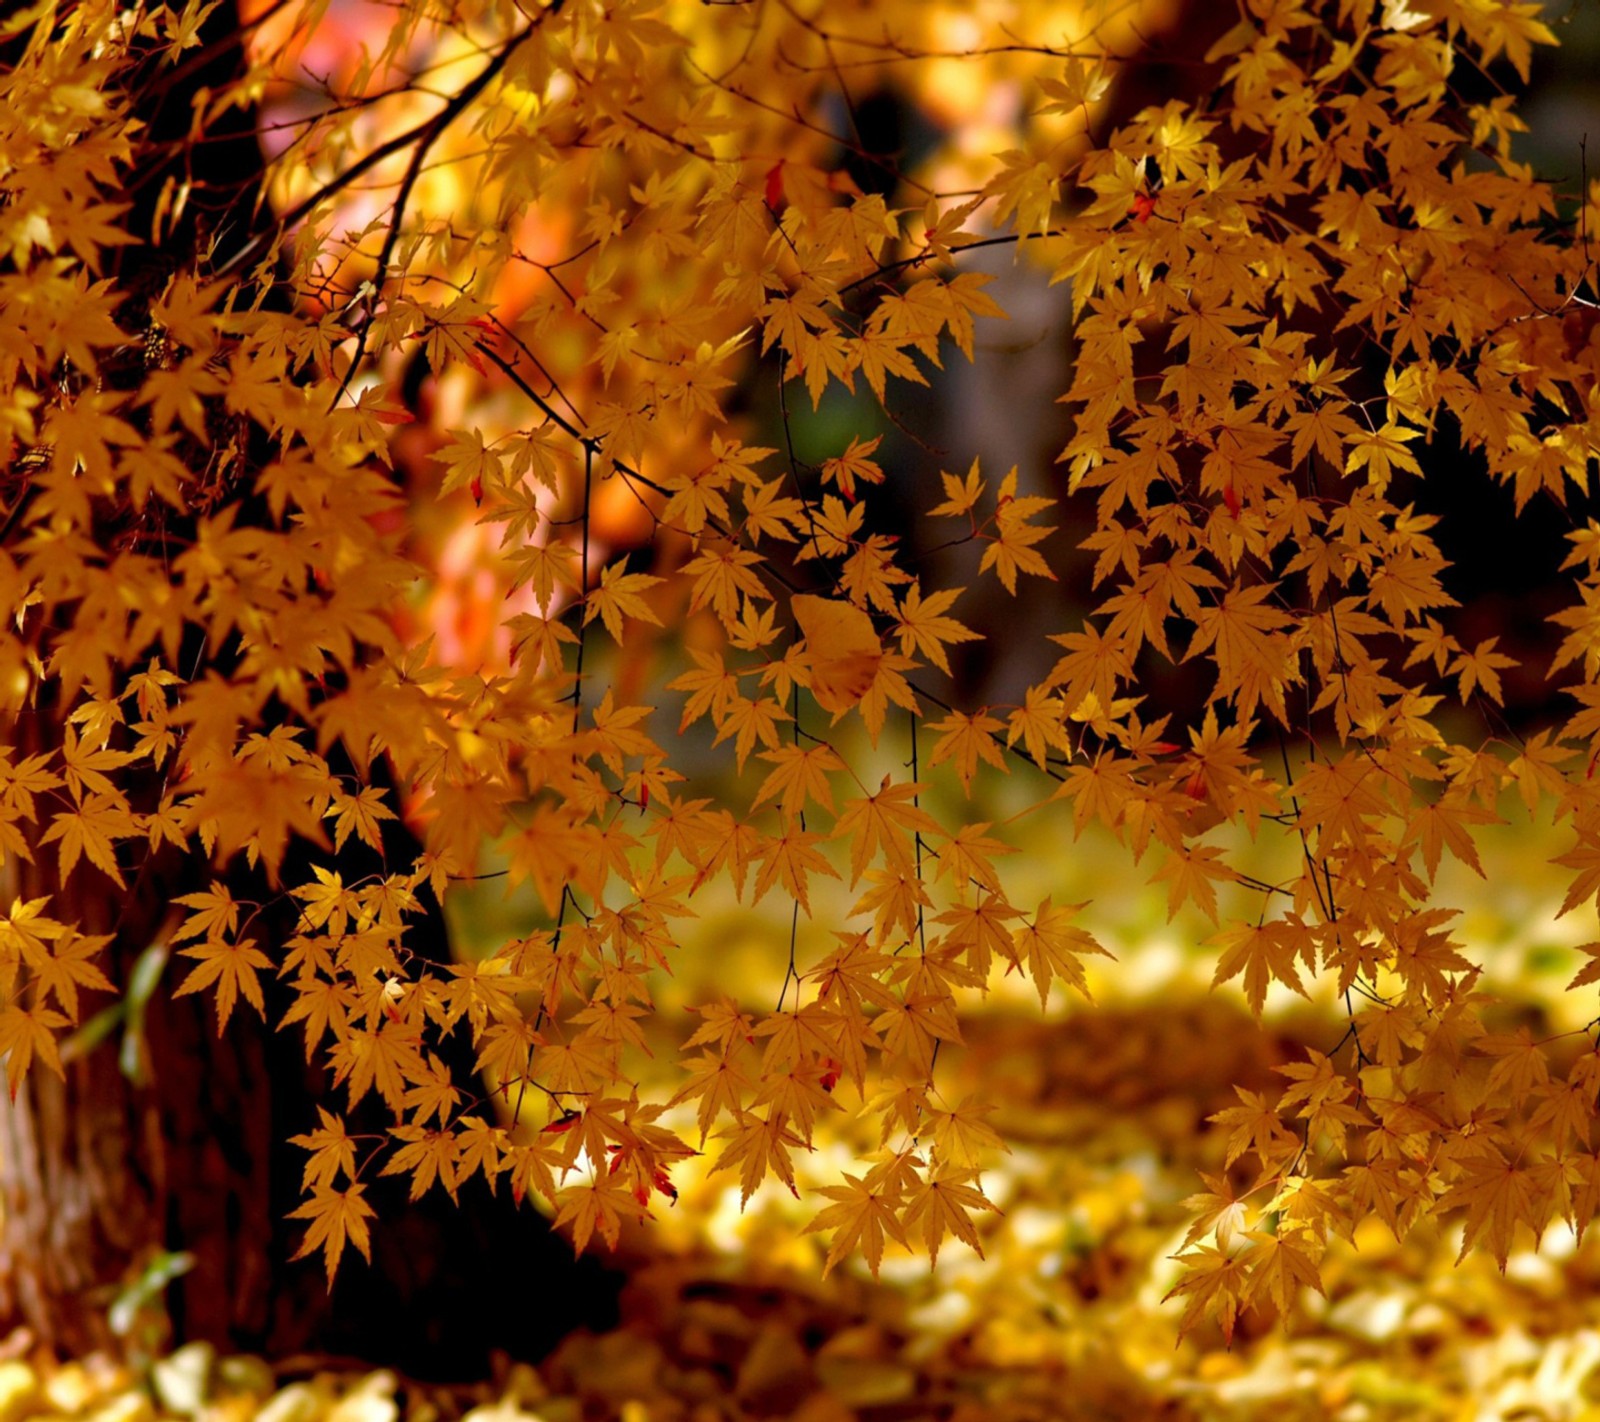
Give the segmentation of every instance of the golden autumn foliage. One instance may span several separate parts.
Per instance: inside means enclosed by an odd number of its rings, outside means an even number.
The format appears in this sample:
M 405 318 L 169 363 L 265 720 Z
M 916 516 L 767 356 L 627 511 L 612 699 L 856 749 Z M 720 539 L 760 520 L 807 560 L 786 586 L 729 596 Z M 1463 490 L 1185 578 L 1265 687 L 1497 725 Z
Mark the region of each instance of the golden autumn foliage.
M 971 30 L 969 7 L 612 0 L 383 6 L 374 47 L 350 48 L 319 86 L 296 80 L 298 56 L 341 17 L 293 4 L 260 17 L 255 72 L 203 101 L 195 132 L 241 103 L 273 116 L 267 217 L 247 241 L 223 233 L 136 303 L 119 277 L 123 184 L 145 141 L 128 99 L 199 43 L 200 6 L 39 3 L 4 22 L 20 58 L 0 81 L 1 707 L 12 749 L 0 753 L 0 1042 L 13 1092 L 28 1070 L 56 1071 L 90 994 L 114 990 L 80 904 L 185 866 L 168 938 L 185 974 L 172 988 L 297 1029 L 335 1088 L 303 1133 L 305 1253 L 367 1252 L 375 1177 L 408 1176 L 413 1192 L 501 1186 L 544 1205 L 582 1250 L 676 1197 L 673 1167 L 701 1152 L 750 1198 L 770 1179 L 811 1200 L 827 1260 L 983 1246 L 996 1213 L 982 1174 L 1003 1145 L 977 1099 L 947 1091 L 967 1008 L 1005 974 L 1084 992 L 1101 943 L 1055 893 L 1022 899 L 1010 860 L 1056 851 L 1030 835 L 1059 812 L 1117 838 L 1127 873 L 1212 922 L 1216 982 L 1238 981 L 1257 1016 L 1274 986 L 1341 997 L 1346 1030 L 1218 1112 L 1226 1172 L 1199 1182 L 1175 1294 L 1191 1327 L 1318 1291 L 1329 1246 L 1376 1216 L 1398 1237 L 1442 1215 L 1503 1266 L 1518 1237 L 1566 1219 L 1581 1237 L 1600 1205 L 1594 1037 L 1501 1026 L 1436 880 L 1451 859 L 1487 875 L 1474 831 L 1520 813 L 1558 835 L 1568 912 L 1592 915 L 1600 895 L 1600 523 L 1585 509 L 1600 423 L 1592 232 L 1600 189 L 1563 199 L 1512 156 L 1515 102 L 1462 76 L 1515 86 L 1550 33 L 1535 5 L 1494 0 L 1249 0 L 1203 60 L 1198 95 L 1100 123 L 1141 42 L 1126 6 L 1040 5 L 1027 42 Z M 1055 469 L 887 468 L 870 430 L 801 457 L 793 420 L 845 390 L 888 413 L 1005 317 L 962 254 L 997 246 L 1071 292 L 1070 437 Z M 1454 624 L 1446 558 L 1413 495 L 1448 439 L 1511 492 L 1571 513 L 1555 677 L 1575 711 L 1523 736 L 1498 710 L 1515 656 Z M 775 1001 L 707 995 L 667 1086 L 646 1070 L 659 1003 L 714 895 L 783 905 Z M 433 379 L 438 445 L 413 480 L 466 514 L 497 613 L 481 637 L 426 636 L 416 607 L 439 550 L 409 543 L 399 446 L 411 368 Z M 933 113 L 998 89 L 1018 95 L 996 153 L 943 146 L 868 195 L 845 172 L 850 84 L 888 72 Z M 978 638 L 961 598 L 1036 599 L 1088 556 L 1093 603 L 1054 601 L 1045 670 L 1010 704 L 978 704 L 951 655 Z M 438 966 L 408 949 L 408 925 L 475 875 L 493 846 L 522 925 L 484 957 Z M 800 1167 L 834 1122 L 851 1121 L 870 1153 L 822 1181 Z M 1153 697 L 1154 668 L 1196 661 L 1208 675 L 1193 702 Z M 964 584 L 938 585 L 917 554 L 922 534 L 956 548 Z M 387 857 L 384 824 L 404 816 L 422 846 L 406 863 Z M 387 1110 L 387 1135 L 350 1133 L 347 1112 L 370 1097 Z M 439 1049 L 469 1039 L 478 1075 L 452 1077 Z M 778 444 L 755 444 L 752 398 L 772 401 Z M 299 921 L 280 942 L 256 926 L 286 901 Z M 190 199 L 164 191 L 158 224 Z

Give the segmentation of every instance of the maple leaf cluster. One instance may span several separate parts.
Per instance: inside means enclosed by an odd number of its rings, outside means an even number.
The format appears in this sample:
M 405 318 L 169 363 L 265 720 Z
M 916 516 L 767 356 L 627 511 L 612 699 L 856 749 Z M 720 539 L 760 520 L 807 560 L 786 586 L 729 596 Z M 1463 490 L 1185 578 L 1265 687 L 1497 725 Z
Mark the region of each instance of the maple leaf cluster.
M 1504 729 L 1498 641 L 1459 641 L 1433 521 L 1406 500 L 1447 415 L 1465 453 L 1526 504 L 1587 496 L 1600 355 L 1569 318 L 1596 301 L 1584 242 L 1599 199 L 1562 200 L 1511 155 L 1512 105 L 1461 98 L 1453 75 L 1468 63 L 1526 76 L 1532 46 L 1552 40 L 1531 4 L 1252 0 L 1204 60 L 1215 92 L 1143 110 L 1105 137 L 1095 121 L 1135 40 L 1109 16 L 1068 46 L 973 45 L 963 62 L 1039 94 L 998 159 L 902 208 L 847 181 L 824 116 L 849 64 L 919 71 L 944 60 L 936 8 L 892 35 L 869 16 L 757 0 L 726 27 L 641 0 L 398 10 L 381 48 L 299 119 L 274 168 L 275 217 L 229 256 L 172 273 L 133 332 L 116 278 L 120 182 L 141 153 L 121 85 L 150 44 L 181 55 L 194 17 L 155 5 L 131 28 L 106 2 L 28 28 L 0 110 L 0 438 L 7 444 L 0 647 L 0 854 L 27 885 L 0 918 L 0 1040 L 13 1092 L 35 1061 L 57 1071 L 84 992 L 112 988 L 75 904 L 183 857 L 203 879 L 167 932 L 219 1025 L 277 996 L 340 1093 L 304 1135 L 307 1251 L 367 1250 L 374 1175 L 455 1193 L 475 1177 L 547 1203 L 581 1248 L 674 1196 L 672 1164 L 707 1149 L 749 1197 L 770 1178 L 797 1192 L 822 1123 L 848 1109 L 875 1124 L 876 1154 L 820 1191 L 829 1258 L 982 1243 L 982 1112 L 940 1095 L 938 1063 L 996 973 L 1089 991 L 1085 961 L 1106 952 L 1062 903 L 1013 902 L 1003 864 L 1052 801 L 1117 837 L 1177 911 L 1190 903 L 1216 924 L 1217 981 L 1238 979 L 1258 1016 L 1274 986 L 1343 995 L 1346 1037 L 1222 1114 L 1230 1167 L 1199 1200 L 1179 1286 L 1192 1322 L 1316 1288 L 1326 1243 L 1375 1212 L 1397 1232 L 1453 1210 L 1503 1264 L 1517 1228 L 1590 1223 L 1600 1197 L 1593 1049 L 1566 1063 L 1530 1031 L 1489 1031 L 1478 972 L 1431 887 L 1446 856 L 1480 869 L 1472 832 L 1518 800 L 1571 832 L 1569 911 L 1600 901 L 1600 522 L 1574 530 L 1555 666 L 1579 710 L 1521 740 Z M 979 638 L 894 524 L 887 456 L 866 430 L 808 462 L 797 453 L 790 403 L 845 396 L 888 410 L 1003 313 L 961 253 L 1008 243 L 1072 288 L 1071 434 L 1055 471 L 905 469 L 917 517 L 970 555 L 968 583 L 994 599 L 1050 589 L 1071 561 L 1064 508 L 1083 509 L 1094 604 L 1058 616 L 1052 665 L 1010 705 L 971 705 L 951 651 Z M 414 369 L 456 413 L 429 462 L 439 492 L 492 532 L 508 637 L 504 663 L 465 668 L 397 632 L 396 607 L 417 566 L 401 553 L 392 435 Z M 789 908 L 777 1001 L 703 1003 L 670 1100 L 639 1089 L 642 1028 L 713 884 Z M 494 843 L 527 929 L 480 960 L 439 966 L 407 946 L 408 928 Z M 1196 660 L 1211 674 L 1200 705 L 1148 706 L 1149 668 Z M 354 874 L 346 848 L 385 853 L 384 822 L 404 813 L 422 843 L 412 860 Z M 766 376 L 783 447 L 754 444 L 729 411 Z M 645 510 L 648 549 L 608 548 L 599 513 L 608 498 Z M 1240 840 L 1280 836 L 1293 866 L 1270 882 L 1239 867 Z M 998 826 L 968 808 L 995 777 L 1015 774 L 1025 803 Z M 681 657 L 662 721 L 638 691 L 654 655 Z M 371 1096 L 392 1122 L 376 1142 L 349 1134 L 347 1113 Z M 702 734 L 726 769 L 699 784 L 679 746 Z M 295 905 L 295 931 L 271 942 L 255 926 L 272 901 Z M 469 1040 L 477 1079 L 453 1078 L 441 1044 Z M 443 93 L 420 77 L 446 61 L 471 72 Z M 290 844 L 310 847 L 311 874 L 282 884 Z M 370 177 L 381 198 L 360 222 L 345 205 Z M 241 898 L 226 869 L 256 868 L 262 897 Z

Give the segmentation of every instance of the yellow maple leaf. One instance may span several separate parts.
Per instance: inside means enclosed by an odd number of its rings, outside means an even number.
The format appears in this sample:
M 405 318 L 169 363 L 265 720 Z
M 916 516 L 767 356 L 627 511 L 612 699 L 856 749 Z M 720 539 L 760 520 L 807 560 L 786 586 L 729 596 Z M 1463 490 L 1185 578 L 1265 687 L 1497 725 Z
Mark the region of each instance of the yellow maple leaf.
M 15 1099 L 23 1078 L 35 1056 L 59 1076 L 64 1074 L 55 1035 L 57 1030 L 69 1025 L 68 1017 L 37 1003 L 32 1009 L 25 1009 L 13 1002 L 0 1011 L 0 1053 L 6 1057 L 8 1081 L 11 1097 Z
M 585 601 L 583 621 L 585 626 L 599 616 L 614 640 L 620 645 L 622 641 L 623 618 L 627 616 L 659 626 L 660 619 L 643 597 L 644 593 L 665 580 L 650 574 L 627 574 L 625 558 L 602 571 L 600 587 L 590 591 Z
M 891 1180 L 869 1181 L 845 1172 L 845 1185 L 819 1187 L 818 1193 L 836 1202 L 818 1213 L 806 1226 L 803 1233 L 831 1230 L 836 1232 L 823 1265 L 824 1277 L 844 1257 L 858 1248 L 862 1249 L 874 1278 L 879 1274 L 886 1239 L 891 1239 L 907 1249 L 909 1244 L 896 1212 L 900 1202 L 898 1193 Z
M 364 1198 L 366 1186 L 353 1182 L 343 1192 L 330 1186 L 314 1188 L 312 1199 L 290 1213 L 288 1218 L 310 1220 L 305 1238 L 293 1258 L 299 1259 L 320 1248 L 324 1254 L 328 1284 L 330 1288 L 347 1242 L 370 1261 L 370 1233 L 367 1221 L 376 1215 Z
M 179 951 L 181 955 L 199 960 L 180 986 L 172 991 L 175 997 L 196 992 L 215 984 L 216 994 L 217 1031 L 220 1036 L 240 994 L 261 1015 L 265 1015 L 263 994 L 256 969 L 271 967 L 271 960 L 255 946 L 254 940 L 246 938 L 234 942 L 212 936 L 200 944 Z

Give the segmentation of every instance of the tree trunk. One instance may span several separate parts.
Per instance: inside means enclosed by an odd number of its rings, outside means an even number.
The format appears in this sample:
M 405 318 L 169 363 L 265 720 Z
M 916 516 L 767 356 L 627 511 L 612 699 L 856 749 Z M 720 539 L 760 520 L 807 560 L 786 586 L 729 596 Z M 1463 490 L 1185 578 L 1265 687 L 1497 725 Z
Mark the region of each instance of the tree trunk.
M 70 1068 L 65 1083 L 44 1070 L 29 1073 L 16 1099 L 0 1107 L 0 1317 L 25 1324 L 36 1339 L 65 1353 L 79 1353 L 109 1342 L 106 1314 L 109 1290 L 143 1250 L 162 1237 L 152 1183 L 133 1163 L 150 1152 L 138 1148 L 152 1123 L 122 1081 L 114 1052 L 93 1052 Z
M 115 1036 L 68 1064 L 65 1082 L 43 1069 L 31 1070 L 15 1100 L 0 1106 L 0 1326 L 24 1324 L 37 1341 L 65 1355 L 113 1344 L 106 1312 L 117 1292 L 160 1250 L 193 1254 L 194 1268 L 169 1288 L 167 1302 L 175 1337 L 277 1357 L 310 1352 L 396 1366 L 412 1377 L 461 1380 L 485 1376 L 492 1352 L 538 1357 L 574 1327 L 612 1322 L 619 1278 L 592 1260 L 579 1261 L 540 1216 L 478 1186 L 455 1205 L 439 1189 L 412 1205 L 401 1181 L 377 1182 L 372 1265 L 349 1254 L 330 1294 L 318 1259 L 292 1261 L 301 1229 L 284 1217 L 299 1201 L 301 1159 L 286 1138 L 313 1126 L 324 1083 L 306 1067 L 297 1034 L 277 1036 L 242 1008 L 219 1039 L 205 998 L 170 1000 L 166 985 L 151 999 L 146 1029 L 151 1078 L 142 1088 L 120 1070 Z
M 235 1347 L 269 1347 L 292 1334 L 277 1297 L 284 1281 L 284 1196 L 276 1196 L 272 1152 L 287 1107 L 307 1101 L 306 1082 L 257 1023 L 235 1023 L 219 1041 L 190 1003 L 153 1000 L 146 1026 L 150 1082 L 140 1088 L 121 1069 L 116 1035 L 69 1064 L 64 1081 L 44 1069 L 31 1070 L 16 1098 L 0 1110 L 0 1314 L 24 1322 L 40 1343 L 73 1354 L 112 1343 L 106 1312 L 118 1289 L 161 1249 L 190 1252 L 195 1265 L 174 1295 L 180 1333 Z

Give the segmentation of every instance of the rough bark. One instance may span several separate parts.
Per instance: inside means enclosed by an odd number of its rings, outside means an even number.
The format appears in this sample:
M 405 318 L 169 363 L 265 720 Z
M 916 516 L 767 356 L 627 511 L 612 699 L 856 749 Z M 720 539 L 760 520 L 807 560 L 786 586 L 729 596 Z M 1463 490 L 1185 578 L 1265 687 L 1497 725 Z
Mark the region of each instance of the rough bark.
M 0 1317 L 25 1325 L 33 1337 L 64 1352 L 81 1352 L 110 1342 L 105 1313 L 110 1289 L 139 1253 L 160 1237 L 152 1190 L 134 1163 L 148 1154 L 139 1141 L 151 1124 L 121 1084 L 114 1054 L 99 1051 L 72 1065 L 64 1082 L 43 1071 L 30 1074 L 16 1100 L 0 1109 Z
M 145 1026 L 151 1080 L 139 1087 L 120 1070 L 116 1037 L 69 1064 L 64 1082 L 43 1069 L 30 1073 L 15 1101 L 0 1106 L 0 1326 L 24 1324 L 35 1340 L 65 1355 L 114 1344 L 105 1315 L 116 1293 L 157 1249 L 192 1253 L 195 1267 L 168 1290 L 174 1335 L 274 1357 L 311 1353 L 397 1366 L 412 1376 L 462 1379 L 485 1375 L 493 1351 L 538 1357 L 574 1326 L 605 1324 L 614 1314 L 617 1279 L 597 1263 L 579 1261 L 538 1215 L 500 1195 L 468 1190 L 458 1206 L 439 1193 L 409 1205 L 400 1181 L 381 1182 L 372 1265 L 351 1256 L 329 1294 L 318 1261 L 293 1262 L 299 1229 L 284 1217 L 299 1201 L 299 1160 L 285 1139 L 312 1126 L 325 1083 L 305 1066 L 298 1039 L 238 1014 L 220 1039 L 203 1005 L 157 992 Z

